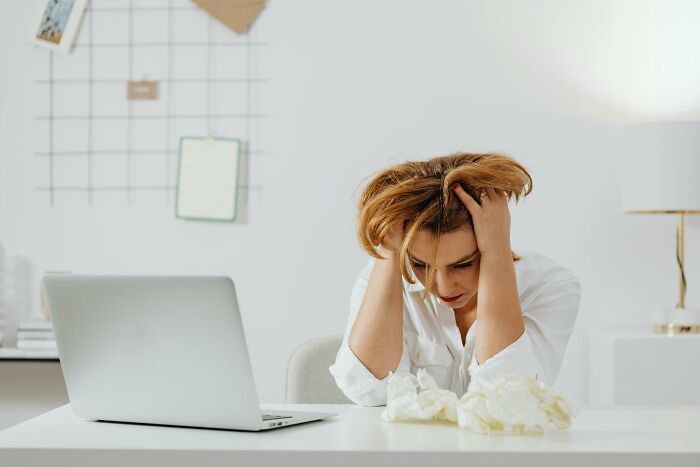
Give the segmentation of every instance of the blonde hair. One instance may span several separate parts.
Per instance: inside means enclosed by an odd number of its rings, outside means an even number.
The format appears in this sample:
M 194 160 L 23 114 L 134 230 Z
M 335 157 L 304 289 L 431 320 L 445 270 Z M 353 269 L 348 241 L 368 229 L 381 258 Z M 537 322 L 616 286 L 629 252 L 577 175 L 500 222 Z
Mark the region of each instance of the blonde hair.
M 527 170 L 511 157 L 500 153 L 457 153 L 452 155 L 437 157 L 424 161 L 410 161 L 392 166 L 377 173 L 363 190 L 358 203 L 358 240 L 363 249 L 376 259 L 384 259 L 377 250 L 396 225 L 402 228 L 403 241 L 399 250 L 399 261 L 403 277 L 410 283 L 414 283 L 406 267 L 406 257 L 408 246 L 418 230 L 425 229 L 435 236 L 424 298 L 431 289 L 436 271 L 434 267 L 440 235 L 454 231 L 466 225 L 473 229 L 472 218 L 467 209 L 451 189 L 452 183 L 457 182 L 480 204 L 487 187 L 503 190 L 509 200 L 514 196 L 516 201 L 532 192 L 532 179 Z M 512 252 L 514 261 L 521 259 Z

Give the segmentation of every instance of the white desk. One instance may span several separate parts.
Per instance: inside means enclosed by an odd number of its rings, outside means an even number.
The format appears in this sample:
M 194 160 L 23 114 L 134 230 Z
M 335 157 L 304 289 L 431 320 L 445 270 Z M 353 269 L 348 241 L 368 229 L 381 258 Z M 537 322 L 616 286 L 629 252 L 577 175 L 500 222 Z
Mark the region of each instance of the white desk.
M 341 414 L 330 419 L 258 433 L 84 421 L 74 417 L 69 404 L 0 432 L 0 466 L 38 466 L 169 466 L 303 466 L 390 465 L 394 467 L 419 466 L 557 466 L 671 466 L 700 465 L 700 406 L 629 406 L 584 408 L 571 429 L 533 437 L 493 436 L 478 435 L 451 425 L 384 422 L 381 418 L 382 407 L 369 408 L 350 405 L 301 405 L 263 404 L 264 408 L 274 409 L 327 411 Z

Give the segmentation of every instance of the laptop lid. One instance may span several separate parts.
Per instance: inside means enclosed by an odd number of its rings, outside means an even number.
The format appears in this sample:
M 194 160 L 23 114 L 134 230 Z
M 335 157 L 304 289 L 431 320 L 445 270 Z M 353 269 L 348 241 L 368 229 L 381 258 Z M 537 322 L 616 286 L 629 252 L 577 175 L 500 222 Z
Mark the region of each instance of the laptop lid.
M 258 399 L 233 282 L 227 277 L 121 276 L 92 276 L 65 274 L 48 274 L 43 277 L 45 296 L 50 313 L 69 398 L 76 415 L 89 419 L 250 430 L 260 429 L 262 422 Z

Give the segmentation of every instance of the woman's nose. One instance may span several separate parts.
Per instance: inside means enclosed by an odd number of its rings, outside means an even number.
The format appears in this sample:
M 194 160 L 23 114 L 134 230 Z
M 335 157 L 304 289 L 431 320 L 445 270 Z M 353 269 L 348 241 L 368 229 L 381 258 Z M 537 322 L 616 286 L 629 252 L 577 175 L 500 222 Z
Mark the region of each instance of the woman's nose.
M 440 295 L 444 297 L 448 297 L 452 295 L 455 290 L 457 289 L 457 285 L 453 279 L 453 277 L 450 273 L 437 270 L 435 277 L 435 282 L 436 292 Z

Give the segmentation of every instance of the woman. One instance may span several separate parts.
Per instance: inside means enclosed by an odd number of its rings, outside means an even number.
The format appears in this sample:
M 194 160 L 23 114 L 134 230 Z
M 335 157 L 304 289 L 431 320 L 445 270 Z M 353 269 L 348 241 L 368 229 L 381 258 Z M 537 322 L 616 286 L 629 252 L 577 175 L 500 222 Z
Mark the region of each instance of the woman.
M 480 154 L 462 153 L 421 162 L 408 162 L 388 168 L 373 178 L 360 197 L 358 235 L 360 243 L 371 257 L 357 279 L 351 295 L 350 312 L 345 334 L 335 362 L 329 369 L 341 391 L 356 404 L 371 406 L 385 405 L 389 372 L 415 372 L 424 367 L 442 389 L 450 389 L 461 397 L 473 378 L 493 378 L 500 374 L 529 375 L 552 386 L 557 376 L 580 303 L 580 285 L 572 273 L 544 255 L 533 253 L 514 254 L 511 249 L 508 201 L 514 196 L 517 201 L 531 192 L 532 180 L 526 169 L 510 157 L 495 153 Z

